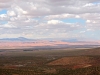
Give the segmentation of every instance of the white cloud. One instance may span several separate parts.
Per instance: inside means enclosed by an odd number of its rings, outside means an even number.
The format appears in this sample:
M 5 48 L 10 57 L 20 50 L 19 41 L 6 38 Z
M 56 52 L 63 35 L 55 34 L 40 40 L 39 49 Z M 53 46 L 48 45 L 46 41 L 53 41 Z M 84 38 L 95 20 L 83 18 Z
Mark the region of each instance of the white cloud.
M 9 16 L 8 18 L 7 14 L 1 14 L 0 16 L 0 20 L 3 21 L 8 21 L 9 20 Z
M 74 33 L 72 34 L 74 37 L 75 33 L 74 31 L 80 30 L 79 31 L 80 33 L 84 33 L 85 30 L 95 30 L 100 29 L 100 23 L 99 25 L 100 19 L 100 9 L 99 11 L 100 5 L 100 0 L 0 0 L 0 10 L 4 10 L 3 9 L 7 10 L 7 14 L 0 14 L 0 24 L 1 32 L 4 32 L 3 37 L 5 35 L 9 35 L 6 33 L 12 33 L 12 37 L 14 33 L 16 33 L 16 37 L 21 35 L 26 36 L 26 33 L 28 38 L 28 36 L 32 38 L 36 37 L 58 37 L 55 35 L 58 35 L 64 37 L 70 37 L 72 36 L 68 36 L 70 32 Z M 67 23 L 62 20 L 66 19 L 70 19 L 69 18 L 79 19 L 83 19 L 86 20 L 86 24 L 82 25 L 79 23 Z M 9 32 L 5 32 L 4 33 L 5 29 L 9 30 Z M 82 36 L 75 34 L 78 36 Z M 83 29 L 83 30 L 80 29 L 84 28 Z M 23 35 L 24 33 L 25 35 Z
M 54 24 L 55 26 L 55 24 L 64 23 L 62 21 L 56 20 L 51 20 L 46 23 L 50 24 Z
M 7 15 L 12 17 L 17 15 L 16 14 L 14 11 L 9 11 L 8 10 Z

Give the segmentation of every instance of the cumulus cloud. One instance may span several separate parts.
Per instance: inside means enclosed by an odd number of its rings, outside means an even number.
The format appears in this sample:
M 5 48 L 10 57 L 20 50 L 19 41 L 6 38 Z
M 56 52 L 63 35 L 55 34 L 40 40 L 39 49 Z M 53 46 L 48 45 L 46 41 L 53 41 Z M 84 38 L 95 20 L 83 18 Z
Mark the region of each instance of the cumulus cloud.
M 99 30 L 100 28 L 99 21 L 100 23 L 100 9 L 99 11 L 100 5 L 100 0 L 0 0 L 0 11 L 1 11 L 5 9 L 8 12 L 5 14 L 0 14 L 0 32 L 1 32 L 0 34 L 3 34 L 3 36 L 7 35 L 9 37 L 8 35 L 12 34 L 12 37 L 15 36 L 17 37 L 22 35 L 23 36 L 30 38 L 49 38 L 57 37 L 58 34 L 59 36 L 64 38 L 69 37 L 69 38 L 72 36 L 67 36 L 71 33 L 73 37 L 75 36 L 75 38 L 79 36 L 79 35 L 74 35 L 79 33 L 81 35 L 80 33 L 84 33 L 85 35 L 86 30 Z M 86 21 L 85 23 L 81 24 L 77 22 L 73 22 L 67 23 L 66 19 L 70 19 L 68 18 L 81 19 L 82 19 Z M 6 29 L 8 30 L 7 32 L 5 31 Z
M 12 17 L 17 15 L 16 14 L 14 11 L 13 11 L 7 11 L 7 15 Z
M 9 20 L 9 16 L 8 18 L 7 14 L 1 14 L 0 16 L 0 20 L 3 21 Z
M 12 3 L 13 3 L 13 0 L 0 0 L 0 10 L 10 8 Z

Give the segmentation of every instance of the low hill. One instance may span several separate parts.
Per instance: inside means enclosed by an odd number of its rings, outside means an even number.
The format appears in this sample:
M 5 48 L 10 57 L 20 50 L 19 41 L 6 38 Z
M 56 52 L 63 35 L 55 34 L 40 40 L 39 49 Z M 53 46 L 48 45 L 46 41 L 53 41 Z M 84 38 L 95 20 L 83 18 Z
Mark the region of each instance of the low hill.
M 80 64 L 89 64 L 94 62 L 94 60 L 90 60 L 93 58 L 91 57 L 81 56 L 77 57 L 79 56 L 75 57 L 64 57 L 56 60 L 49 63 L 48 65 L 67 65 Z
M 95 57 L 91 56 L 74 56 L 72 57 L 65 57 L 57 59 L 48 63 L 47 65 L 52 66 L 71 66 L 71 68 L 83 68 L 93 66 L 99 65 L 100 61 L 100 57 L 97 57 L 93 56 Z

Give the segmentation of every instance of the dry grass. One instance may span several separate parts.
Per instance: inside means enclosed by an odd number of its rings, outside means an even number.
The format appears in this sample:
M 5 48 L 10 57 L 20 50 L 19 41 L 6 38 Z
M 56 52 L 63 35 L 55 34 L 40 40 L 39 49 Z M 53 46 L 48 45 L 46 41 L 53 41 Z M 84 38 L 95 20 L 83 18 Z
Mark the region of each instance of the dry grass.
M 94 62 L 94 60 L 90 60 L 93 58 L 91 57 L 84 56 L 81 56 L 77 57 L 64 57 L 56 60 L 49 63 L 47 64 L 50 65 L 78 65 L 89 64 Z

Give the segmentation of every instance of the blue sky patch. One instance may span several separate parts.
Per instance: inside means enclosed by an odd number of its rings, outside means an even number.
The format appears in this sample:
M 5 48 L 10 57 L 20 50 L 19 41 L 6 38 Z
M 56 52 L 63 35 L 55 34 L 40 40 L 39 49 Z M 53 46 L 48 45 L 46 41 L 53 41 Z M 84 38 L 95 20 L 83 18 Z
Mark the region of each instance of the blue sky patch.
M 96 5 L 100 4 L 100 2 L 93 2 L 94 5 Z
M 85 24 L 86 22 L 86 20 L 82 19 L 78 18 L 80 19 L 74 18 L 70 18 L 62 20 L 63 22 L 70 23 L 76 23 Z
M 5 10 L 1 10 L 0 13 L 1 14 L 7 14 L 7 10 L 3 9 Z
M 4 21 L 0 22 L 0 24 L 7 24 L 9 22 L 7 21 Z
M 87 37 L 92 39 L 99 40 L 100 38 L 100 30 L 95 30 L 97 31 L 87 31 L 85 34 Z M 97 37 L 96 38 L 96 36 L 97 36 Z

